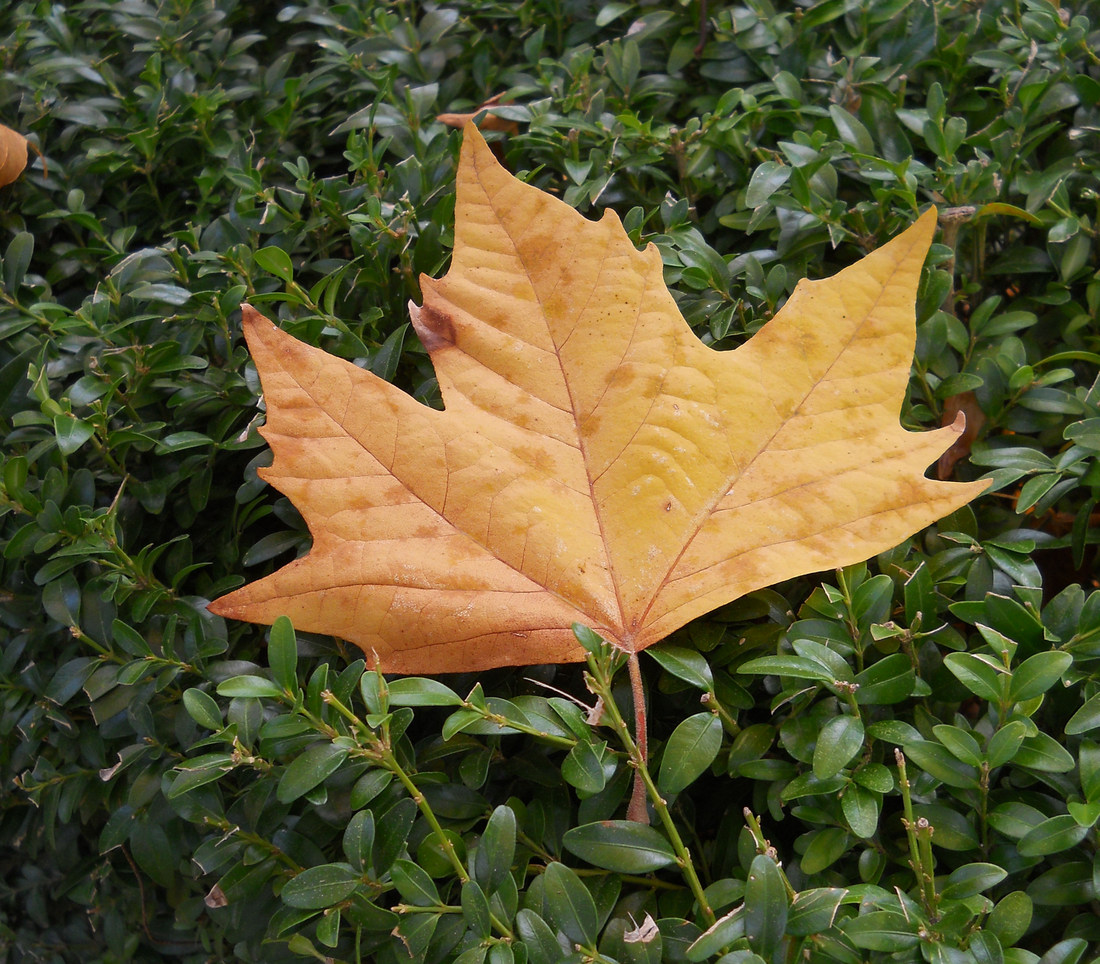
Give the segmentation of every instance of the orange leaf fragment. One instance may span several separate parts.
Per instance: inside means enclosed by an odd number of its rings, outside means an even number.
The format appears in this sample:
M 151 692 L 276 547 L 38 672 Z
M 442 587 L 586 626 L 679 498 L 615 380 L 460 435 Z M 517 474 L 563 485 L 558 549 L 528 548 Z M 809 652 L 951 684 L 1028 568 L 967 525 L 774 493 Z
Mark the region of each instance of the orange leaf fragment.
M 28 162 L 28 146 L 26 138 L 17 132 L 0 124 L 0 187 L 4 186 L 13 182 L 21 175 Z
M 300 508 L 315 540 L 310 554 L 212 604 L 217 614 L 266 624 L 286 613 L 300 629 L 343 636 L 394 673 L 437 673 L 585 658 L 569 627 L 581 621 L 627 652 L 641 651 L 701 614 L 778 580 L 866 560 L 969 501 L 986 486 L 928 480 L 923 473 L 962 431 L 962 424 L 913 434 L 898 424 L 915 343 L 914 304 L 920 270 L 935 228 L 934 210 L 901 235 L 832 279 L 801 283 L 775 318 L 737 351 L 715 352 L 696 339 L 664 284 L 657 248 L 635 249 L 611 210 L 597 223 L 503 171 L 472 124 L 467 127 L 457 179 L 455 245 L 451 269 L 441 280 L 423 278 L 424 306 L 410 305 L 412 321 L 435 366 L 446 410 L 431 410 L 376 376 L 287 336 L 250 307 L 244 309 L 244 329 L 264 386 L 268 415 L 264 433 L 276 456 L 262 475 Z

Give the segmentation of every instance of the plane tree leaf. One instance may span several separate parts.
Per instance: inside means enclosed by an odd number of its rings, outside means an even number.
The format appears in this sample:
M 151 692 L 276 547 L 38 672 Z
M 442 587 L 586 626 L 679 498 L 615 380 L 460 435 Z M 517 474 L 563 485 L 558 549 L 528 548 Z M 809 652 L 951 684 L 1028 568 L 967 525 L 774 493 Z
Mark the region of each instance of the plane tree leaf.
M 801 282 L 781 311 L 742 347 L 722 353 L 699 342 L 665 287 L 657 248 L 636 249 L 611 210 L 596 223 L 503 170 L 474 126 L 467 125 L 457 178 L 455 244 L 451 268 L 441 280 L 422 278 L 423 306 L 410 305 L 412 323 L 435 367 L 445 410 L 431 410 L 375 375 L 288 336 L 250 307 L 243 307 L 245 333 L 263 383 L 273 464 L 261 474 L 300 508 L 314 539 L 310 554 L 212 604 L 222 616 L 270 624 L 285 613 L 299 629 L 336 635 L 359 645 L 389 673 L 436 673 L 585 658 L 570 627 L 579 621 L 629 653 L 643 650 L 694 618 L 751 591 L 790 577 L 858 562 L 888 548 L 975 497 L 986 484 L 935 481 L 923 475 L 963 430 L 963 423 L 914 434 L 898 424 L 915 344 L 914 304 L 920 271 L 936 225 L 930 210 L 904 233 L 831 279 Z

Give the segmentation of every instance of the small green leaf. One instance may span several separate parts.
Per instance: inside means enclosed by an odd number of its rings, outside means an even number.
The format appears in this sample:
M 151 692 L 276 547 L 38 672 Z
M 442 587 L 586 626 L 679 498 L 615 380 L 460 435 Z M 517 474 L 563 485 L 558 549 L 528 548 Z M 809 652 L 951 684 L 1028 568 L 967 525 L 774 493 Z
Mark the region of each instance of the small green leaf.
M 390 875 L 401 897 L 407 902 L 416 906 L 436 906 L 441 903 L 440 896 L 433 881 L 423 869 L 411 861 L 399 859 L 394 861 L 390 869 Z
M 589 627 L 579 622 L 576 622 L 571 625 L 571 629 L 576 639 L 588 652 L 596 654 L 602 651 L 606 645 L 602 637 Z
M 817 888 L 798 892 L 790 907 L 786 929 L 786 934 L 793 936 L 808 936 L 828 930 L 833 924 L 837 911 L 847 892 L 844 888 Z
M 1028 883 L 1028 894 L 1037 906 L 1078 907 L 1087 903 L 1094 897 L 1092 861 L 1081 860 L 1059 864 Z
M 474 877 L 485 889 L 487 893 L 492 893 L 510 872 L 515 854 L 517 827 L 515 813 L 509 806 L 501 805 L 495 808 L 488 821 L 478 844 L 473 867 Z
M 645 650 L 646 654 L 653 659 L 668 673 L 701 690 L 712 691 L 714 686 L 711 668 L 702 654 L 697 651 L 669 644 L 662 645 Z
M 973 654 L 967 653 L 949 653 L 944 659 L 944 664 L 952 674 L 978 697 L 997 703 L 1003 698 L 1002 674 L 1004 670 Z
M 1081 785 L 1087 800 L 1092 801 L 1100 800 L 1100 744 L 1090 739 L 1081 740 L 1078 750 L 1078 762 Z
M 979 784 L 977 768 L 960 761 L 943 745 L 934 741 L 916 740 L 906 743 L 904 747 L 905 755 L 924 771 L 937 780 L 949 786 L 965 789 L 977 788 Z
M 439 913 L 411 913 L 402 916 L 393 934 L 413 961 L 424 961 L 432 938 L 440 920 Z
M 180 765 L 178 774 L 172 780 L 171 786 L 165 790 L 166 799 L 174 799 L 190 791 L 215 781 L 235 767 L 231 754 L 225 753 L 216 753 L 189 760 Z
M 216 701 L 208 693 L 196 688 L 189 688 L 183 692 L 183 703 L 187 712 L 196 723 L 208 729 L 216 731 L 221 730 L 223 726 L 221 711 Z
M 888 767 L 878 763 L 868 763 L 861 766 L 852 773 L 852 780 L 861 786 L 881 794 L 891 792 L 894 788 L 894 778 Z
M 1043 856 L 1064 851 L 1076 846 L 1088 834 L 1089 828 L 1081 825 L 1071 814 L 1060 814 L 1047 819 L 1027 832 L 1018 842 L 1017 847 L 1020 854 L 1026 857 Z
M 919 921 L 909 919 L 902 914 L 891 911 L 872 911 L 841 922 L 840 929 L 856 947 L 868 950 L 891 952 L 896 952 L 915 947 L 919 940 L 918 931 Z
M 806 874 L 816 874 L 830 866 L 848 850 L 851 837 L 847 831 L 838 827 L 827 827 L 820 830 L 811 831 L 807 836 L 808 840 L 800 861 L 802 871 Z
M 936 737 L 951 753 L 955 758 L 971 766 L 980 767 L 982 760 L 981 750 L 975 738 L 963 728 L 948 724 L 933 725 L 933 732 Z
M 417 848 L 416 862 L 421 866 L 434 878 L 448 877 L 454 873 L 454 865 L 439 839 L 439 835 L 434 832 L 424 837 Z M 445 827 L 441 833 L 449 842 L 457 860 L 465 865 L 467 855 L 466 844 L 457 832 Z
M 22 284 L 33 255 L 34 243 L 33 235 L 25 231 L 21 231 L 15 234 L 6 251 L 3 258 L 3 266 L 4 282 L 8 292 L 14 295 Z
M 870 155 L 874 153 L 874 143 L 867 129 L 858 118 L 840 106 L 834 104 L 829 106 L 829 113 L 836 127 L 841 140 L 846 146 L 861 154 Z
M 212 445 L 213 441 L 210 437 L 201 433 L 192 431 L 180 431 L 165 436 L 157 441 L 156 452 L 159 455 L 171 454 L 195 448 Z
M 380 876 L 386 873 L 404 849 L 418 811 L 416 803 L 407 796 L 398 801 L 377 820 L 372 862 L 376 874 Z
M 798 656 L 779 655 L 753 659 L 737 667 L 737 672 L 744 674 L 772 675 L 800 679 L 808 679 L 823 682 L 832 682 L 834 678 L 830 670 L 822 664 L 814 660 Z
M 357 810 L 366 806 L 386 788 L 393 781 L 393 772 L 379 767 L 370 769 L 359 778 L 351 789 L 350 807 Z
M 685 719 L 674 730 L 665 748 L 658 776 L 658 787 L 664 793 L 676 793 L 682 791 L 706 771 L 714 761 L 721 747 L 723 730 L 721 722 L 715 714 L 704 712 Z
M 1076 735 L 1100 728 L 1100 692 L 1085 702 L 1070 718 L 1066 724 L 1064 732 L 1068 735 Z
M 299 689 L 296 675 L 297 659 L 297 646 L 295 633 L 290 619 L 285 616 L 278 616 L 272 626 L 269 637 L 268 659 L 275 681 L 284 689 L 292 693 L 297 693 Z
M 558 942 L 551 927 L 539 916 L 530 909 L 524 908 L 517 913 L 515 920 L 517 932 L 527 951 L 529 964 L 558 964 L 567 957 L 568 952 Z
M 605 763 L 610 761 L 612 774 L 614 770 L 614 759 L 606 754 L 605 743 L 595 745 L 581 740 L 572 748 L 563 762 L 561 771 L 563 779 L 583 793 L 590 795 L 602 791 L 610 776 Z
M 589 946 L 594 945 L 598 930 L 598 921 L 596 907 L 591 894 L 573 871 L 560 862 L 554 861 L 548 865 L 543 875 L 544 889 L 548 910 L 553 922 L 573 943 Z
M 745 199 L 745 206 L 755 209 L 763 204 L 790 178 L 792 171 L 790 167 L 774 161 L 765 161 L 754 170 L 746 190 Z
M 351 895 L 360 883 L 358 875 L 347 865 L 337 863 L 322 865 L 306 869 L 287 882 L 280 893 L 281 900 L 291 907 L 306 909 L 320 909 L 329 907 L 339 903 Z
M 251 675 L 243 675 L 224 680 L 217 688 L 217 693 L 222 696 L 235 697 L 267 698 L 283 696 L 283 688 L 267 678 Z
M 1082 938 L 1070 938 L 1058 942 L 1044 953 L 1037 964 L 1077 964 L 1088 949 L 1088 942 Z
M 417 677 L 405 677 L 394 680 L 388 684 L 390 705 L 399 706 L 453 706 L 462 705 L 463 701 L 454 691 L 444 684 L 432 679 Z
M 744 906 L 741 905 L 720 918 L 689 945 L 684 956 L 689 962 L 702 962 L 710 960 L 724 948 L 745 936 L 746 928 Z M 735 960 L 739 964 L 763 964 L 763 960 L 749 950 L 741 950 Z M 666 960 L 683 960 L 683 956 L 674 958 L 666 956 Z M 730 955 L 724 955 L 722 960 L 726 962 Z
M 775 726 L 761 723 L 745 727 L 734 737 L 730 744 L 727 759 L 728 773 L 735 777 L 743 764 L 762 759 L 773 744 L 776 734 Z
M 863 723 L 857 716 L 842 715 L 833 718 L 821 729 L 814 752 L 813 761 L 813 773 L 821 780 L 835 775 L 862 749 L 865 735 Z
M 927 626 L 935 617 L 938 610 L 934 581 L 929 565 L 923 561 L 906 581 L 904 585 L 905 612 L 907 624 L 912 625 L 920 616 L 922 626 Z
M 488 938 L 491 932 L 491 917 L 488 899 L 476 880 L 470 879 L 463 884 L 461 892 L 461 905 L 465 922 L 479 939 Z
M 1071 754 L 1049 734 L 1041 731 L 1024 739 L 1014 757 L 1013 762 L 1017 765 L 1045 772 L 1070 772 L 1076 764 Z
M 293 280 L 293 269 L 290 257 L 286 252 L 276 246 L 267 246 L 256 251 L 254 257 L 257 264 L 265 271 L 277 277 L 288 284 Z
M 870 838 L 877 831 L 880 808 L 880 799 L 878 794 L 855 783 L 850 783 L 845 789 L 841 798 L 842 810 L 849 827 L 855 835 L 865 839 Z
M 810 639 L 795 638 L 791 643 L 798 657 L 806 658 L 818 663 L 827 668 L 834 681 L 852 682 L 854 678 L 852 668 L 841 655 L 823 644 Z
M 676 854 L 664 836 L 654 828 L 633 821 L 607 820 L 574 827 L 564 834 L 562 841 L 566 849 L 594 866 L 620 873 L 642 874 L 668 866 L 676 861 Z
M 341 917 L 341 908 L 333 907 L 320 917 L 318 921 L 316 934 L 319 942 L 326 947 L 334 948 L 338 945 Z
M 954 870 L 942 885 L 941 896 L 946 899 L 964 899 L 983 892 L 999 883 L 1007 877 L 1007 871 L 997 865 L 979 862 L 967 864 Z
M 912 693 L 916 677 L 909 657 L 902 653 L 895 653 L 879 660 L 857 675 L 854 681 L 858 687 L 855 693 L 856 702 L 860 705 L 886 705 L 899 702 L 909 697 Z
M 1012 720 L 996 731 L 990 738 L 987 744 L 984 756 L 991 769 L 1006 764 L 1013 759 L 1027 733 L 1027 726 L 1021 720 Z
M 375 823 L 373 811 L 368 810 L 360 810 L 353 815 L 346 826 L 342 840 L 342 848 L 349 863 L 358 871 L 363 872 L 369 867 L 375 835 Z
M 782 800 L 787 801 L 807 796 L 823 794 L 833 795 L 845 786 L 847 781 L 843 775 L 839 775 L 822 780 L 816 777 L 811 771 L 801 774 L 789 782 L 783 789 L 780 795 Z
M 767 961 L 771 959 L 781 941 L 787 925 L 789 905 L 786 889 L 782 876 L 774 860 L 766 855 L 760 854 L 753 859 L 745 885 L 744 909 L 745 931 L 751 949 Z
M 1100 818 L 1100 800 L 1095 800 L 1088 803 L 1084 803 L 1077 801 L 1070 801 L 1067 805 L 1067 809 L 1077 823 L 1084 827 L 1093 827 Z
M 53 425 L 58 447 L 65 456 L 71 455 L 75 452 L 94 435 L 94 429 L 91 424 L 68 414 L 60 414 L 53 417 Z
M 1012 948 L 1029 929 L 1033 914 L 1033 902 L 1025 891 L 1013 891 L 1005 896 L 996 904 L 986 920 L 984 928 L 997 936 L 1003 946 Z
M 371 359 L 370 370 L 376 375 L 386 381 L 392 382 L 397 372 L 409 324 L 405 323 L 400 326 L 389 335 Z
M 1009 690 L 1009 700 L 1014 703 L 1026 701 L 1042 694 L 1058 681 L 1073 662 L 1073 658 L 1069 653 L 1060 651 L 1048 651 L 1031 656 L 1013 670 Z
M 321 783 L 339 768 L 348 755 L 348 749 L 332 743 L 320 743 L 309 747 L 289 764 L 279 783 L 276 795 L 279 801 L 285 803 L 290 802 L 305 794 Z
M 175 307 L 179 307 L 187 303 L 191 297 L 190 291 L 177 285 L 157 283 L 141 284 L 131 289 L 127 293 L 129 297 L 137 301 L 150 301 L 161 302 Z

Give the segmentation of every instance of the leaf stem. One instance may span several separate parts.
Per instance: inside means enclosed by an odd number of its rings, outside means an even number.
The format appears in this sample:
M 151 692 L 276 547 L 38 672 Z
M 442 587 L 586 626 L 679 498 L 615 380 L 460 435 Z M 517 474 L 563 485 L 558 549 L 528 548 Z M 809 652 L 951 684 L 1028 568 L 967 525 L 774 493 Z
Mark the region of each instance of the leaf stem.
M 641 771 L 647 770 L 648 762 L 648 742 L 645 697 L 637 652 L 631 652 L 627 661 L 634 708 L 635 740 L 640 766 L 635 769 L 632 793 L 627 812 L 628 819 L 648 826 L 649 820 L 646 799 L 647 794 L 645 785 L 640 776 Z

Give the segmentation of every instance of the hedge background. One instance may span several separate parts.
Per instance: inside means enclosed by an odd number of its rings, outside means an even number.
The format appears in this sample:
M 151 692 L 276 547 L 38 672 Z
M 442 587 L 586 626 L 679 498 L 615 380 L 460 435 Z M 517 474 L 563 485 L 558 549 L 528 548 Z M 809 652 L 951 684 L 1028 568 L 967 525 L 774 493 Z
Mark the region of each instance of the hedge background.
M 18 0 L 0 9 L 0 121 L 29 135 L 40 155 L 21 180 L 0 192 L 0 527 L 0 947 L 5 961 L 505 961 L 604 960 L 1076 962 L 1096 955 L 1100 800 L 1100 603 L 1095 580 L 1100 442 L 1098 204 L 1100 27 L 1091 4 L 1046 2 L 593 3 L 575 0 L 246 4 L 228 0 Z M 585 725 L 580 710 L 539 683 L 591 704 L 580 667 L 539 667 L 384 687 L 345 643 L 279 630 L 269 657 L 264 630 L 210 617 L 205 602 L 308 549 L 297 512 L 254 474 L 266 460 L 258 382 L 239 333 L 239 304 L 247 298 L 293 333 L 383 375 L 430 405 L 439 402 L 430 364 L 405 322 L 421 271 L 438 276 L 448 264 L 458 135 L 436 116 L 470 111 L 499 94 L 497 150 L 513 171 L 592 216 L 613 206 L 637 243 L 656 242 L 683 313 L 706 343 L 733 348 L 769 319 L 800 278 L 832 274 L 903 229 L 931 202 L 940 206 L 941 229 L 923 277 L 907 427 L 932 427 L 962 408 L 975 432 L 972 450 L 941 470 L 952 478 L 993 477 L 995 488 L 975 504 L 868 564 L 755 593 L 686 628 L 645 660 L 656 778 L 707 899 L 695 898 L 666 829 L 649 839 L 620 824 L 631 770 L 615 730 Z M 648 841 L 656 867 L 628 856 Z

